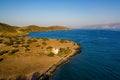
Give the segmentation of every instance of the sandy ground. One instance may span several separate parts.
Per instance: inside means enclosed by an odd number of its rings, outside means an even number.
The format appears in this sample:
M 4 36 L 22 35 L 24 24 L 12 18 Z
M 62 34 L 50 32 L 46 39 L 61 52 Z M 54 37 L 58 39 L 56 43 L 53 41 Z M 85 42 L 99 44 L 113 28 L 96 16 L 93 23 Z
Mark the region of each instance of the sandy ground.
M 41 39 L 37 39 L 37 42 L 34 42 L 28 45 L 30 46 L 28 48 L 31 50 L 29 51 L 25 51 L 25 48 L 21 46 L 25 44 L 19 44 L 18 46 L 19 52 L 15 53 L 15 54 L 10 56 L 7 54 L 5 54 L 1 56 L 0 57 L 3 57 L 4 59 L 4 60 L 0 62 L 0 78 L 9 78 L 14 77 L 14 78 L 19 76 L 22 75 L 27 75 L 31 74 L 35 72 L 38 72 L 43 73 L 52 66 L 52 65 L 57 63 L 57 62 L 62 58 L 56 55 L 54 57 L 50 57 L 46 55 L 50 52 L 47 49 L 47 47 L 51 46 L 51 47 L 55 48 L 53 47 L 61 48 L 65 48 L 69 47 L 72 51 L 71 54 L 73 54 L 74 53 L 76 48 L 78 48 L 78 45 L 71 41 L 69 41 L 61 43 L 60 40 L 53 39 L 45 40 Z M 11 46 L 7 46 L 4 44 L 0 44 L 0 51 L 5 50 L 11 50 L 15 48 Z M 41 43 L 45 42 L 46 44 L 45 46 Z M 26 41 L 30 38 L 26 38 L 25 41 Z M 37 46 L 39 45 L 39 47 L 35 47 Z
M 37 56 L 20 57 L 13 57 L 13 56 L 11 57 L 7 59 L 6 59 L 0 63 L 0 77 L 3 77 L 1 78 L 11 76 L 16 76 L 23 75 L 35 72 L 39 72 L 41 73 L 45 72 L 48 68 L 59 61 L 61 59 L 58 57 L 54 57 L 42 56 L 38 57 L 40 56 L 35 57 Z

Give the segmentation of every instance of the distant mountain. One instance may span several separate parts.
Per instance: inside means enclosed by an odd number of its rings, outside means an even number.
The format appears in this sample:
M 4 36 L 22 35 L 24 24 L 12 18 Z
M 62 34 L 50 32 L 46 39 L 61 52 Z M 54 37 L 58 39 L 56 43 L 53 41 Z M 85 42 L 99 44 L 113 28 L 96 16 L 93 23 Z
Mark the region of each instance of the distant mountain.
M 69 30 L 71 29 L 63 26 L 51 26 L 49 27 L 48 28 L 48 29 L 55 30 Z
M 54 26 L 46 27 L 42 27 L 34 25 L 28 25 L 30 26 L 22 27 L 21 26 L 20 31 L 25 31 L 29 32 L 34 31 L 45 31 L 58 30 L 67 30 L 71 29 L 66 27 L 60 26 Z
M 81 28 L 90 29 L 120 29 L 120 23 L 113 23 L 111 24 L 103 24 L 95 25 L 85 26 Z
M 23 27 L 13 26 L 3 23 L 0 23 L 0 34 L 9 34 L 7 33 L 12 34 L 17 34 L 15 35 L 21 34 L 19 35 L 28 34 L 30 32 L 34 32 L 38 31 L 36 32 L 46 31 L 59 30 L 69 30 L 71 29 L 63 26 L 54 26 L 46 27 L 42 27 L 35 25 L 31 25 Z

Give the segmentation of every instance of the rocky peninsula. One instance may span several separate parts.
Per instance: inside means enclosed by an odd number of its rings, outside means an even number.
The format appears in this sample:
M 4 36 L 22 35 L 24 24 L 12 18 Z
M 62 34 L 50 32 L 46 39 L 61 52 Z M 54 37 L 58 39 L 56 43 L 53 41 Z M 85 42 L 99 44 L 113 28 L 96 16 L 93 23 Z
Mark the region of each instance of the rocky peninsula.
M 0 80 L 48 80 L 52 77 L 51 76 L 58 66 L 63 63 L 70 59 L 70 57 L 74 55 L 78 52 L 81 47 L 81 46 L 74 42 L 69 40 L 54 39 L 38 38 L 28 38 L 23 36 L 19 36 L 15 34 L 14 36 L 13 32 L 14 33 L 13 31 L 11 36 L 10 34 L 5 35 L 1 34 L 0 37 Z M 8 31 L 7 33 L 9 33 Z

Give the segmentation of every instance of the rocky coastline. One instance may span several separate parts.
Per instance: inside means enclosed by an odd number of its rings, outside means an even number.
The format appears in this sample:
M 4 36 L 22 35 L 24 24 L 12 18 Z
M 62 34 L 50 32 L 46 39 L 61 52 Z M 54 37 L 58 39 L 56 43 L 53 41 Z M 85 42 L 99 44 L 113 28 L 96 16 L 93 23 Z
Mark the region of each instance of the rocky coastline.
M 79 48 L 77 48 L 74 52 L 69 55 L 67 55 L 63 57 L 55 64 L 54 64 L 47 70 L 42 74 L 38 76 L 37 76 L 35 80 L 53 80 L 53 75 L 57 68 L 68 61 L 74 56 L 81 52 L 80 45 Z
M 81 46 L 78 44 L 72 41 L 68 40 L 61 40 L 53 39 L 31 38 L 13 37 L 2 36 L 0 40 L 1 40 L 0 48 L 1 47 L 2 47 L 0 50 L 0 68 L 0 80 L 52 80 L 53 74 L 59 66 L 63 64 L 68 61 L 71 57 L 77 54 L 80 50 Z M 52 49 L 57 46 L 59 49 L 59 54 L 50 54 L 52 50 Z M 14 52 L 14 55 L 12 50 L 14 50 L 14 49 L 18 51 L 16 52 Z M 9 41 L 13 41 L 10 43 L 14 43 L 12 44 L 7 44 L 11 42 Z M 26 51 L 26 49 L 28 50 L 29 48 L 29 51 Z M 24 45 L 27 44 L 27 47 Z M 52 46 L 52 47 L 49 46 L 53 45 Z M 2 52 L 5 51 L 4 53 Z M 17 45 L 16 43 L 17 41 Z M 45 44 L 46 42 L 46 46 Z M 43 47 L 44 45 L 44 49 Z M 42 51 L 44 52 L 41 52 Z M 48 55 L 49 54 L 51 55 Z M 14 65 L 15 64 L 17 65 Z

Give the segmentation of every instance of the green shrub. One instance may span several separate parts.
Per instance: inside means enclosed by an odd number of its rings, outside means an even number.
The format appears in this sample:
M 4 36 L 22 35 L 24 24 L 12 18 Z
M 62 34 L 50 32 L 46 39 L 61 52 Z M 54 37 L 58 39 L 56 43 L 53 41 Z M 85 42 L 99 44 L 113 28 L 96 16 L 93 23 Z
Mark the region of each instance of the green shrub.
M 28 45 L 22 45 L 22 47 L 28 48 L 30 46 Z
M 41 43 L 45 46 L 48 44 L 45 42 Z
M 48 41 L 50 39 L 45 38 L 41 38 L 45 41 Z
M 58 55 L 60 56 L 65 55 L 70 53 L 72 51 L 68 48 L 60 48 L 59 54 Z
M 30 38 L 28 41 L 27 39 L 27 44 L 31 44 L 33 42 Z
M 19 49 L 14 49 L 8 54 L 12 55 L 19 51 Z
M 53 50 L 51 49 L 54 47 L 49 46 L 45 49 Z
M 16 41 L 15 44 L 21 44 L 21 41 Z
M 30 49 L 28 48 L 26 48 L 25 51 L 30 51 Z
M 13 47 L 17 48 L 18 46 L 19 45 L 14 45 L 11 47 Z
M 51 52 L 46 56 L 53 57 L 55 55 L 53 54 L 55 53 Z
M 4 44 L 7 44 L 5 45 L 10 46 L 14 44 L 12 40 L 8 41 L 10 42 L 4 42 Z
M 0 35 L 1 38 L 2 36 L 2 38 L 6 36 L 2 35 Z
M 37 42 L 37 39 L 34 39 L 31 41 L 36 42 Z
M 0 58 L 0 62 L 3 61 L 3 58 Z
M 23 42 L 26 40 L 23 38 L 19 39 Z
M 0 55 L 2 55 L 6 53 L 8 53 L 8 51 L 6 50 L 4 50 L 0 52 Z
M 4 42 L 2 41 L 4 40 L 0 39 L 0 43 Z
M 62 39 L 61 41 L 60 39 L 60 43 L 67 43 L 67 41 Z

